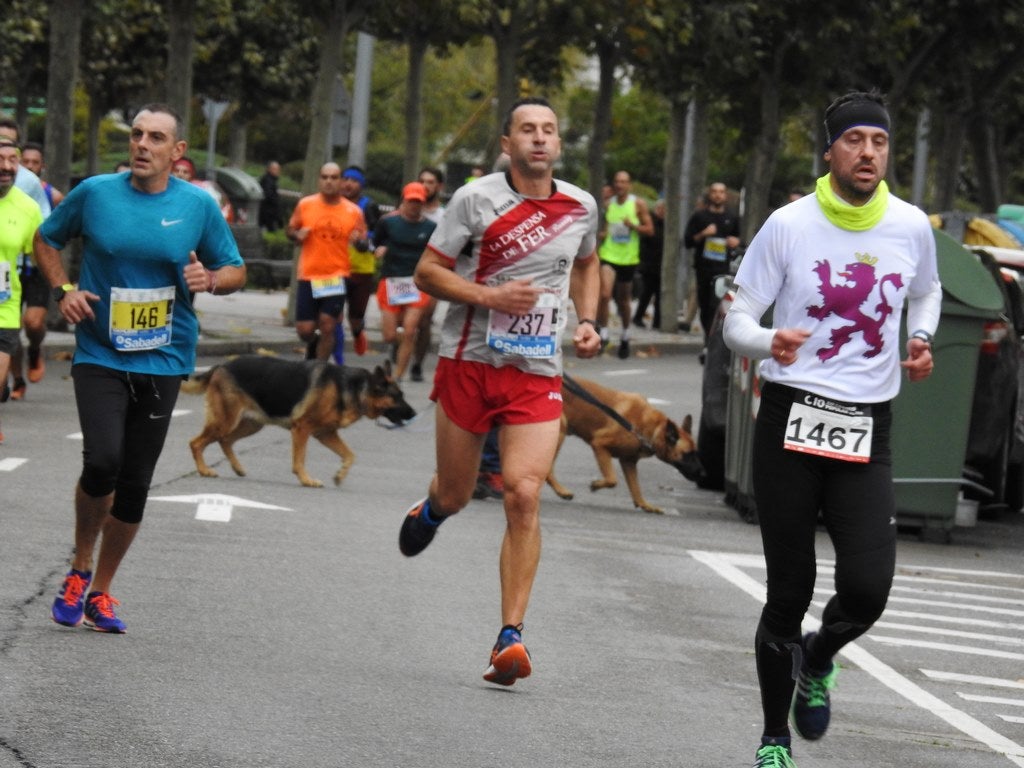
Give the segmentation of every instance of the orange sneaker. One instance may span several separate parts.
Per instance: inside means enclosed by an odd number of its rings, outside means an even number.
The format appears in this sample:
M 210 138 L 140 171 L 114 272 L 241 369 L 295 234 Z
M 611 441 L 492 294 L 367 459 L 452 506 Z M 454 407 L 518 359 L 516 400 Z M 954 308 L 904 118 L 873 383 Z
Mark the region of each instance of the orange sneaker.
M 359 334 L 356 335 L 353 340 L 353 347 L 356 354 L 362 356 L 368 351 L 368 341 L 365 330 L 360 330 Z
M 37 383 L 41 381 L 45 374 L 45 359 L 40 348 L 28 347 L 28 356 L 29 366 L 27 376 L 30 383 Z
M 509 625 L 502 628 L 491 654 L 490 665 L 483 676 L 486 681 L 507 686 L 511 686 L 519 679 L 528 677 L 532 671 L 530 654 L 523 643 L 521 637 L 522 625 L 514 626 Z

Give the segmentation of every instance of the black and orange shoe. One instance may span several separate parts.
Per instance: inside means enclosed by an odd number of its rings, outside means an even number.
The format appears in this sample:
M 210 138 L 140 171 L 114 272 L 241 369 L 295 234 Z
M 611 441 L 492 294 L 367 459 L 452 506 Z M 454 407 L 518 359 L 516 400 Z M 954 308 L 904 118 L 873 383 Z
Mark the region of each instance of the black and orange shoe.
M 430 544 L 434 537 L 437 529 L 444 520 L 444 517 L 435 519 L 430 516 L 430 507 L 429 500 L 424 498 L 412 506 L 404 519 L 399 536 L 399 548 L 403 555 L 411 557 L 420 553 Z
M 29 383 L 37 383 L 41 381 L 45 374 L 45 358 L 40 347 L 33 347 L 29 346 L 27 352 L 29 365 L 27 375 Z
M 21 377 L 15 377 L 13 381 L 13 386 L 10 392 L 10 400 L 19 401 L 25 397 L 27 386 L 25 379 Z
M 532 671 L 531 656 L 522 641 L 521 634 L 523 627 L 521 623 L 517 626 L 507 625 L 501 629 L 497 640 L 491 653 L 490 664 L 483 677 L 486 681 L 506 686 L 511 686 L 519 679 L 528 677 Z

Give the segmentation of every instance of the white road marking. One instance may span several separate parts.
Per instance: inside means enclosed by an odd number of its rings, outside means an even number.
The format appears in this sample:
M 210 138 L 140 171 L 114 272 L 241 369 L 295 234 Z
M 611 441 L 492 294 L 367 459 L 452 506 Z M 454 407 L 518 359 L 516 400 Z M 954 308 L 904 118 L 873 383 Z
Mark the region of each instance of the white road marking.
M 886 645 L 918 648 L 951 652 L 968 655 L 1024 661 L 1024 654 L 978 647 L 913 639 L 899 638 L 872 634 L 867 636 L 872 640 Z
M 839 653 L 889 688 L 920 708 L 937 716 L 958 730 L 1007 758 L 1016 765 L 1024 768 L 1024 747 L 991 729 L 983 723 L 934 696 L 862 648 L 856 643 L 849 643 Z M 765 586 L 739 569 L 745 563 L 753 563 L 753 567 L 763 568 L 763 556 L 731 555 L 727 553 L 691 550 L 690 555 L 762 604 L 765 599 Z M 820 620 L 808 614 L 803 623 L 803 631 L 814 631 L 820 624 Z M 978 575 L 989 575 L 983 571 L 976 571 Z M 934 571 L 941 570 L 928 568 L 923 570 Z M 952 569 L 944 569 L 948 572 L 957 572 Z M 1020 578 L 1018 573 L 1012 578 Z
M 957 695 L 965 700 L 977 702 L 997 704 L 1007 706 L 1024 707 L 1024 699 L 1014 699 L 1003 697 L 985 696 L 974 694 L 968 694 L 957 691 Z
M 958 673 L 947 672 L 925 669 L 920 669 L 921 672 L 928 677 L 936 680 L 981 685 L 993 687 L 1003 687 L 1024 690 L 1024 680 L 1015 681 L 983 676 L 969 675 Z
M 295 511 L 291 509 L 223 494 L 195 494 L 189 495 L 154 497 L 149 497 L 149 501 L 165 501 L 190 504 L 196 504 L 195 520 L 230 523 L 232 511 L 236 507 L 281 511 Z
M 28 458 L 8 457 L 0 460 L 0 471 L 10 472 L 16 469 L 26 463 Z

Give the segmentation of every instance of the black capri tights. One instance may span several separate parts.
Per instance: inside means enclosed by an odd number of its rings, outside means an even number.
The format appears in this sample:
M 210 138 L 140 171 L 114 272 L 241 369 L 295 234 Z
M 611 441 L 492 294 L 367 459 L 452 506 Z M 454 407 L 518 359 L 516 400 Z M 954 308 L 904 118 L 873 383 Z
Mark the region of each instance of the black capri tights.
M 872 461 L 857 463 L 804 454 L 784 449 L 782 443 L 795 390 L 771 382 L 765 386 L 755 428 L 753 480 L 767 568 L 767 598 L 759 631 L 767 639 L 782 643 L 799 641 L 802 620 L 812 600 L 816 577 L 815 536 L 819 510 L 835 551 L 835 593 L 823 612 L 822 631 L 814 649 L 823 660 L 865 632 L 883 612 L 894 576 L 896 535 L 895 508 L 889 441 L 891 414 L 888 402 L 873 406 Z
M 90 364 L 76 364 L 71 368 L 83 440 L 83 467 L 79 482 L 82 492 L 94 498 L 114 494 L 111 516 L 125 523 L 139 523 L 143 515 L 154 470 L 162 450 L 181 383 L 181 377 L 130 373 Z

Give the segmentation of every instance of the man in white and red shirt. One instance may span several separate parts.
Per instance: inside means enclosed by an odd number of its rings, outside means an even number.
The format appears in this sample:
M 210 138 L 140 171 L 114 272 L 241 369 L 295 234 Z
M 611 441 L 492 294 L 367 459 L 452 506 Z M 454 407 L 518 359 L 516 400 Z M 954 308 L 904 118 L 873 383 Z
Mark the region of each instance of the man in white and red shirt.
M 539 496 L 557 449 L 561 411 L 561 336 L 567 322 L 567 299 L 572 298 L 578 319 L 572 338 L 578 357 L 593 357 L 601 345 L 593 320 L 599 292 L 599 267 L 595 252 L 599 209 L 591 195 L 576 186 L 553 179 L 553 166 L 562 151 L 556 114 L 543 99 L 524 99 L 513 105 L 503 127 L 502 148 L 510 157 L 509 172 L 487 175 L 456 191 L 418 264 L 415 276 L 418 288 L 451 304 L 443 324 L 432 398 L 437 402 L 437 468 L 426 498 L 412 506 L 403 523 L 398 544 L 404 555 L 415 556 L 431 542 L 440 523 L 463 508 L 472 497 L 484 439 L 491 426 L 498 426 L 507 525 L 500 555 L 502 627 L 483 678 L 507 686 L 531 673 L 530 657 L 521 639 L 523 620 L 540 557 Z

